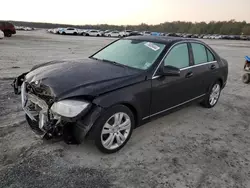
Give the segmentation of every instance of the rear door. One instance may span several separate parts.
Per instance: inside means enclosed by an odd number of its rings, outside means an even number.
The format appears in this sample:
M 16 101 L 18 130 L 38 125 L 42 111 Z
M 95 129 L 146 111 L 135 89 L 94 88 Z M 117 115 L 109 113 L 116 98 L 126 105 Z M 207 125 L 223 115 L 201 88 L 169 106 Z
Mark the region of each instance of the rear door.
M 211 84 L 211 80 L 208 79 L 210 78 L 212 73 L 216 70 L 217 66 L 218 66 L 215 60 L 214 56 L 208 48 L 204 45 L 198 42 L 191 42 L 190 44 L 193 58 L 193 62 L 194 64 L 192 67 L 193 76 L 196 81 L 197 87 L 196 86 L 197 95 L 205 94 Z
M 72 34 L 72 32 L 71 28 L 67 28 L 66 31 L 67 34 Z
M 90 37 L 91 36 L 95 36 L 96 35 L 96 31 L 92 30 L 89 32 Z

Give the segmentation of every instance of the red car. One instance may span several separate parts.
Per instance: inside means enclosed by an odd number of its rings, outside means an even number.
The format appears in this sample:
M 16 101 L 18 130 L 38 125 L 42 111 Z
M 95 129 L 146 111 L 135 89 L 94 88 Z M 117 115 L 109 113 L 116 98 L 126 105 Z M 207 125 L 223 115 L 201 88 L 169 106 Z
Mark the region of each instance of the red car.
M 10 37 L 13 35 L 11 34 L 16 34 L 16 30 L 13 24 L 9 22 L 4 21 L 0 21 L 0 31 L 1 29 L 4 33 L 5 37 Z

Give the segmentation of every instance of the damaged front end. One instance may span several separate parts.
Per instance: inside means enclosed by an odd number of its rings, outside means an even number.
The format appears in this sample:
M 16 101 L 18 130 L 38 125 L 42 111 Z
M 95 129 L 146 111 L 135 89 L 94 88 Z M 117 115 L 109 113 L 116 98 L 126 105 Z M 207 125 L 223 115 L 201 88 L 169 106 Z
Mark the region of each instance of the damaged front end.
M 41 137 L 49 138 L 61 136 L 63 133 L 63 125 L 61 116 L 52 112 L 50 107 L 53 105 L 54 101 L 53 97 L 48 95 L 43 95 L 46 91 L 36 82 L 30 83 L 25 81 L 25 76 L 27 73 L 21 75 L 15 79 L 12 85 L 14 89 L 15 94 L 21 94 L 22 107 L 25 112 L 27 121 L 29 125 L 34 132 Z
M 62 138 L 68 143 L 77 143 L 82 142 L 78 139 L 76 139 L 74 135 L 76 134 L 79 139 L 85 136 L 92 126 L 99 113 L 97 113 L 94 118 L 92 113 L 97 111 L 100 112 L 100 109 L 94 107 L 91 111 L 92 104 L 83 100 L 79 99 L 68 99 L 57 101 L 53 95 L 50 87 L 45 85 L 38 81 L 27 81 L 25 77 L 27 73 L 24 73 L 15 79 L 12 85 L 14 89 L 15 94 L 21 94 L 22 107 L 25 112 L 27 121 L 32 130 L 40 137 L 48 139 L 55 138 Z M 87 112 L 92 111 L 89 113 Z

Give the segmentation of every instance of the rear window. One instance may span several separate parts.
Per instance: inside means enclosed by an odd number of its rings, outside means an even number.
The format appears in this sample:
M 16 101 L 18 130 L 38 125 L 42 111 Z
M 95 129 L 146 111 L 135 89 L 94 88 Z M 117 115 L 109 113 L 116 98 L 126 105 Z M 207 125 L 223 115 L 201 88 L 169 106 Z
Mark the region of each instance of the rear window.
M 194 62 L 195 64 L 199 64 L 207 62 L 207 54 L 205 46 L 201 44 L 195 43 L 191 43 L 192 49 L 193 50 Z
M 215 57 L 214 56 L 211 52 L 210 50 L 206 49 L 207 50 L 208 62 L 210 62 L 215 61 Z

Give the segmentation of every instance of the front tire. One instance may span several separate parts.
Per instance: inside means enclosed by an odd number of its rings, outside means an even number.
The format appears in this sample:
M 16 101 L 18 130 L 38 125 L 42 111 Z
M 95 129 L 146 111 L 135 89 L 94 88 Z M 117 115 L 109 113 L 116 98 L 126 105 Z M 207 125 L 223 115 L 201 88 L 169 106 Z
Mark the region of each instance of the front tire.
M 214 107 L 217 103 L 219 99 L 221 91 L 221 83 L 218 81 L 214 83 L 210 88 L 208 93 L 204 99 L 201 104 L 206 108 L 210 108 Z
M 11 37 L 12 35 L 10 31 L 5 31 L 4 34 L 5 37 Z
M 94 134 L 95 138 L 95 143 L 97 147 L 101 152 L 106 153 L 112 153 L 116 152 L 122 148 L 128 141 L 130 138 L 134 128 L 135 124 L 134 116 L 130 109 L 127 107 L 123 105 L 117 105 L 108 109 L 97 121 L 95 125 L 95 130 Z

